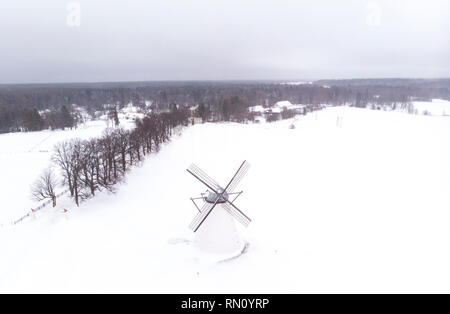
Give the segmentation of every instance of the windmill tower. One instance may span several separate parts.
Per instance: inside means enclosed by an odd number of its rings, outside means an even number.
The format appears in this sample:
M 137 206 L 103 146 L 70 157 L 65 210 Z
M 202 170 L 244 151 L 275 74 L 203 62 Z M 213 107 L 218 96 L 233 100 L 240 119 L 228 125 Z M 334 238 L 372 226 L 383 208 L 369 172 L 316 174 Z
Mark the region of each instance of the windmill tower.
M 234 203 L 243 192 L 234 192 L 237 186 L 250 167 L 250 164 L 244 161 L 230 181 L 224 188 L 215 181 L 197 166 L 193 164 L 186 170 L 206 186 L 209 189 L 199 197 L 191 199 L 198 211 L 197 215 L 191 223 L 189 227 L 195 234 L 195 242 L 197 247 L 205 251 L 216 253 L 230 253 L 242 249 L 243 243 L 238 234 L 235 224 L 235 220 L 247 227 L 251 221 Z M 203 204 L 200 208 L 195 201 L 202 200 Z

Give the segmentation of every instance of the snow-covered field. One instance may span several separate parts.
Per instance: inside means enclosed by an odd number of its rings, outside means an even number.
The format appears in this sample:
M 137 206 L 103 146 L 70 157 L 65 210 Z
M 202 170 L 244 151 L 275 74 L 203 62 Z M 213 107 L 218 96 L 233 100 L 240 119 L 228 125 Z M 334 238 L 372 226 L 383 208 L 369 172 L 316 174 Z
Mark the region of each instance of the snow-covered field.
M 133 169 L 116 195 L 101 194 L 77 208 L 68 200 L 61 200 L 56 209 L 48 209 L 19 225 L 0 228 L 0 292 L 95 292 L 230 293 L 376 292 L 450 292 L 450 117 L 420 116 L 401 113 L 339 107 L 330 108 L 291 120 L 267 124 L 208 124 L 191 126 L 152 156 L 139 168 Z M 197 211 L 189 199 L 206 189 L 184 170 L 194 162 L 224 186 L 244 158 L 253 165 L 240 186 L 245 191 L 236 203 L 253 221 L 248 229 L 238 228 L 249 245 L 246 255 L 226 263 L 214 263 L 192 246 L 193 233 L 187 228 Z M 29 184 L 40 164 L 47 163 L 48 153 L 38 153 L 25 157 L 39 139 L 24 140 L 23 134 L 0 136 L 0 142 L 6 141 L 19 147 L 13 150 L 2 144 L 0 157 L 14 163 L 9 165 L 2 162 L 1 194 L 2 212 L 7 205 L 17 208 L 16 202 L 25 202 Z M 50 140 L 42 131 L 43 144 Z M 69 209 L 68 214 L 60 212 L 63 207 Z M 29 158 L 37 158 L 33 165 Z M 294 122 L 296 129 L 288 128 Z
M 12 221 L 21 217 L 37 205 L 31 198 L 30 186 L 38 177 L 45 168 L 49 166 L 53 148 L 55 144 L 73 138 L 87 139 L 100 136 L 108 125 L 106 121 L 100 120 L 95 121 L 91 121 L 81 125 L 76 129 L 71 130 L 43 131 L 39 132 L 19 133 L 0 134 L 0 194 L 0 225 L 8 224 Z M 126 128 L 130 128 L 134 126 L 132 120 L 121 119 L 121 125 Z
M 438 99 L 434 99 L 430 102 L 422 101 L 415 101 L 412 103 L 415 109 L 417 110 L 419 114 L 425 114 L 439 116 L 450 116 L 450 101 L 446 100 Z

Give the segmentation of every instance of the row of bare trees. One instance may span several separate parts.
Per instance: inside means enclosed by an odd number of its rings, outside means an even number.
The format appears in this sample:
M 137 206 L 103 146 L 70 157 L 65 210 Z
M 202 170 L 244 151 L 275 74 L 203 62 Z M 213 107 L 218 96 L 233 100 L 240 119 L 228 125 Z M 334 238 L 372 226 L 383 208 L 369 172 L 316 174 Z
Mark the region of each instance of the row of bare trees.
M 107 129 L 101 137 L 88 140 L 74 139 L 57 144 L 52 158 L 53 163 L 60 169 L 63 177 L 63 184 L 67 187 L 77 206 L 84 200 L 93 197 L 98 192 L 103 190 L 114 192 L 117 184 L 122 181 L 126 173 L 131 166 L 139 164 L 145 156 L 159 150 L 161 144 L 168 141 L 176 127 L 182 125 L 188 125 L 189 115 L 188 110 L 178 109 L 171 112 L 148 115 L 136 121 L 136 127 L 132 130 L 126 130 L 122 128 Z M 32 187 L 32 194 L 36 200 L 53 199 L 56 206 L 55 191 L 56 181 L 51 170 L 46 170 Z

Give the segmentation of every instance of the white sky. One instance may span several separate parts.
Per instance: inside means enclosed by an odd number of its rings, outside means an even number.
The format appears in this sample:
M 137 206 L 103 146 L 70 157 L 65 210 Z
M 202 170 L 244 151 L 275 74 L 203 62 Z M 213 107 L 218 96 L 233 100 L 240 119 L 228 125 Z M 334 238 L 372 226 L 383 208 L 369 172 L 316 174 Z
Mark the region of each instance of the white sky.
M 450 1 L 445 0 L 178 0 L 0 0 L 0 83 L 66 82 L 81 81 L 264 79 L 294 79 L 396 77 L 450 77 Z M 71 2 L 79 3 L 81 10 L 80 27 L 67 26 L 68 11 L 67 4 Z

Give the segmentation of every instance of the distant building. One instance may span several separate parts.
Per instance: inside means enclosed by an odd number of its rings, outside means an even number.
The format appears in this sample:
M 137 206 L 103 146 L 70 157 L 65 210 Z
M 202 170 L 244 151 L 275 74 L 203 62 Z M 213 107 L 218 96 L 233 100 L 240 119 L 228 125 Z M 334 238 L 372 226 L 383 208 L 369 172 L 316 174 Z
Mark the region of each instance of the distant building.
M 283 111 L 287 110 L 292 111 L 296 114 L 302 114 L 302 115 L 307 113 L 307 106 L 300 104 L 293 104 L 288 101 L 281 101 L 270 107 L 264 107 L 260 105 L 251 107 L 249 107 L 249 112 L 257 114 L 264 118 L 268 121 L 274 121 L 281 120 Z

